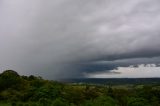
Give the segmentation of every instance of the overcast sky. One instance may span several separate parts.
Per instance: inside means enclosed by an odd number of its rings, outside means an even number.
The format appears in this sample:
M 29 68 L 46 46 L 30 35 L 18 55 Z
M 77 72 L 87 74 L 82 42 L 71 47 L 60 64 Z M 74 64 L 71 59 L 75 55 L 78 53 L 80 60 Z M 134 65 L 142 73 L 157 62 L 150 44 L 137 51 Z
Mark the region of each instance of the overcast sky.
M 158 73 L 160 78 L 160 70 L 159 66 L 160 62 L 160 0 L 0 0 L 0 68 L 1 72 L 7 69 L 11 69 L 16 71 L 21 74 L 30 75 L 30 74 L 39 75 L 45 78 L 52 79 L 57 79 L 69 77 L 84 77 L 93 73 L 105 72 L 106 74 L 110 72 L 113 73 L 113 70 L 118 70 L 118 67 L 125 67 L 130 68 L 131 65 L 136 66 L 140 64 L 155 64 L 155 68 L 159 71 L 154 71 L 154 68 L 149 68 L 154 73 L 150 77 L 155 77 L 156 73 Z M 141 74 L 142 77 L 149 77 L 145 74 Z M 142 67 L 137 69 L 142 71 Z M 124 77 L 129 77 L 126 73 Z M 135 71 L 134 75 L 139 75 L 135 73 L 138 71 Z

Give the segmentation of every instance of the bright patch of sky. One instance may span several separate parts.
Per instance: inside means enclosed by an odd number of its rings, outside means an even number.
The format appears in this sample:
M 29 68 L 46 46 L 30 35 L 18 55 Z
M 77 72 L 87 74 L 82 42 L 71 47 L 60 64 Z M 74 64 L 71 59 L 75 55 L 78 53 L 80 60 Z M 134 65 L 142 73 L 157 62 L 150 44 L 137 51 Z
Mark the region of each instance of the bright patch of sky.
M 132 65 L 129 67 L 119 67 L 116 69 L 108 71 L 106 71 L 98 73 L 97 72 L 95 73 L 85 73 L 85 76 L 91 78 L 144 78 L 148 77 L 146 78 L 151 77 L 159 77 L 160 73 L 160 66 L 156 66 L 155 64 L 149 64 L 143 65 L 145 64 L 141 64 L 136 67 L 132 66 Z

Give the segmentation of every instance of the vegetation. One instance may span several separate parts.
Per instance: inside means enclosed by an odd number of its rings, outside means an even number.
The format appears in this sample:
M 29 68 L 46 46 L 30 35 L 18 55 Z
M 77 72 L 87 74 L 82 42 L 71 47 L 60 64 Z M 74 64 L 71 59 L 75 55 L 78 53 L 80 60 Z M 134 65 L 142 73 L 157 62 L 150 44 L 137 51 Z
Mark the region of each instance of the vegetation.
M 12 70 L 7 70 L 0 74 L 0 106 L 160 106 L 160 86 L 159 84 L 149 85 L 135 85 L 128 87 L 124 85 L 124 88 L 122 87 L 106 85 L 100 86 L 100 85 L 78 84 L 71 84 L 61 83 L 54 81 L 45 80 L 40 77 L 36 77 L 32 75 L 30 76 L 21 76 L 16 72 Z

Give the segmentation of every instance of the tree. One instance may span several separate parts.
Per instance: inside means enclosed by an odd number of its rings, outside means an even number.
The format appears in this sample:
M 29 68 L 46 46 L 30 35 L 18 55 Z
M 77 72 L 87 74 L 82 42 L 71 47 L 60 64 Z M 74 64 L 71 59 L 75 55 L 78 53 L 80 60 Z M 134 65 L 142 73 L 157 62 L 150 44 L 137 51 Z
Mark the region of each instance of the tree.
M 3 90 L 9 88 L 16 87 L 17 89 L 17 85 L 20 84 L 21 79 L 20 78 L 19 74 L 16 72 L 12 70 L 8 70 L 4 71 L 4 72 L 0 74 L 0 90 Z

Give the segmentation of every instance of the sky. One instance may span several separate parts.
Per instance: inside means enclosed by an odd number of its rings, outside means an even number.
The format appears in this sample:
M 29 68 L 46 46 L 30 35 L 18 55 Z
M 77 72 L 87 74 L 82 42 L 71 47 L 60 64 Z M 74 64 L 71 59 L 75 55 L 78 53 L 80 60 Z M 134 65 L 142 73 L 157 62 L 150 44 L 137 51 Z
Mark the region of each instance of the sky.
M 32 75 L 30 74 L 41 76 L 48 79 L 75 78 L 88 77 L 160 77 L 160 0 L 46 0 L 48 1 L 40 0 L 0 0 L 0 70 L 1 72 L 5 70 L 10 69 L 17 71 L 20 75 Z M 146 73 L 149 69 L 149 74 Z

